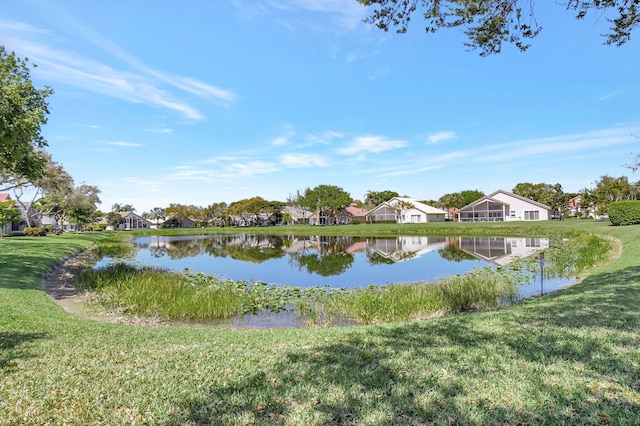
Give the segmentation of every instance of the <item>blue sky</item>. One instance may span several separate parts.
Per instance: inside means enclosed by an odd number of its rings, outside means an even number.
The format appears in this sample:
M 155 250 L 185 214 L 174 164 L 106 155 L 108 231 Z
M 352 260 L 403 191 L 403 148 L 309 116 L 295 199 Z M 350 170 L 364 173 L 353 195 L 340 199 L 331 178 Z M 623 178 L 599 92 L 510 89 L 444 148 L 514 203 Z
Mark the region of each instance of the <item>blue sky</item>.
M 386 33 L 362 22 L 367 10 L 354 0 L 123 1 L 97 2 L 25 0 L 4 3 L 0 15 L 0 43 L 39 66 L 31 74 L 37 86 L 52 86 L 49 122 L 42 130 L 54 160 L 62 164 L 78 184 L 84 182 L 101 188 L 102 211 L 109 211 L 113 203 L 131 203 L 139 213 L 174 203 L 205 205 L 223 201 L 230 202 L 255 196 L 282 201 L 297 191 L 323 184 L 340 186 L 359 200 L 369 191 L 391 190 L 419 199 L 436 199 L 445 193 L 476 189 L 489 193 L 499 189 L 511 190 L 519 182 L 561 183 L 567 193 L 590 187 L 602 175 L 635 177 L 625 166 L 640 149 L 640 62 L 638 34 L 624 47 L 605 46 L 600 35 L 609 27 L 604 17 L 592 15 L 579 22 L 555 2 L 536 2 L 536 17 L 544 30 L 525 54 L 505 45 L 502 54 L 485 58 L 463 47 L 464 37 L 457 29 L 426 35 L 417 15 L 408 34 Z

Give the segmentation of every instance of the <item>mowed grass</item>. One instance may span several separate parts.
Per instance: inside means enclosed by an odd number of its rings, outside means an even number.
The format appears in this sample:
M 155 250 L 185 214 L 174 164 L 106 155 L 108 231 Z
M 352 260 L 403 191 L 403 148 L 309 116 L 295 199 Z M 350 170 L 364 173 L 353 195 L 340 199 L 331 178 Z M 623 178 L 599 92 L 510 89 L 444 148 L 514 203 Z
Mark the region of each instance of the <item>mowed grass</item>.
M 568 289 L 500 309 L 443 318 L 370 326 L 292 330 L 238 330 L 185 327 L 155 328 L 108 324 L 77 317 L 62 310 L 39 288 L 42 274 L 60 259 L 91 244 L 100 234 L 63 235 L 40 238 L 7 238 L 0 241 L 0 424 L 312 424 L 397 425 L 420 424 L 640 424 L 640 227 L 612 227 L 603 222 L 567 221 L 524 224 L 463 224 L 459 235 L 570 235 L 580 231 L 609 235 L 621 241 L 622 255 Z M 417 226 L 376 228 L 376 233 L 449 234 L 456 231 L 439 224 Z M 325 227 L 334 231 L 365 232 L 367 224 L 350 227 Z

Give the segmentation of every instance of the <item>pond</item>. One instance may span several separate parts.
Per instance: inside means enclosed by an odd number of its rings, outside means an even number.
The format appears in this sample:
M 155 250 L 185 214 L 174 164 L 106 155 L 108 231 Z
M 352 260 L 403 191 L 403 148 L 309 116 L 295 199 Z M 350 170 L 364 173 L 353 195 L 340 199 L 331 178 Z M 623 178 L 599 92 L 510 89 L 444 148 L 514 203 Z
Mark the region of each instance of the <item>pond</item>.
M 464 274 L 476 268 L 490 265 L 507 266 L 514 258 L 536 256 L 549 247 L 549 239 L 542 238 L 398 236 L 390 238 L 307 236 L 277 236 L 243 233 L 232 235 L 151 236 L 135 238 L 132 243 L 136 250 L 126 261 L 137 265 L 154 266 L 175 271 L 189 270 L 231 279 L 235 281 L 250 280 L 301 287 L 325 287 L 350 289 L 358 287 L 404 282 L 433 281 L 445 276 Z M 553 291 L 569 283 L 569 279 L 554 278 L 544 280 L 544 292 Z M 521 285 L 520 294 L 525 297 L 540 293 L 540 285 Z M 123 259 L 104 258 L 96 267 L 100 267 Z

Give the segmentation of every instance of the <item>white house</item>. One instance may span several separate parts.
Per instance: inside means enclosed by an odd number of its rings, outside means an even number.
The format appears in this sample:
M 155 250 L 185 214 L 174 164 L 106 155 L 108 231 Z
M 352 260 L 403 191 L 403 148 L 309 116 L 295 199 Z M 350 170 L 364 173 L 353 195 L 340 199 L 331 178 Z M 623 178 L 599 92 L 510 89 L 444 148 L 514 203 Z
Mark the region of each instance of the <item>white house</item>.
M 504 190 L 499 190 L 491 194 L 483 197 L 460 209 L 458 213 L 459 222 L 496 221 L 509 221 L 524 220 L 529 221 L 550 220 L 550 207 L 548 206 Z
M 415 223 L 438 222 L 444 222 L 448 212 L 425 204 L 415 199 L 403 197 L 394 197 L 387 201 L 382 203 L 371 210 L 367 215 L 368 220 L 373 222 L 390 221 L 394 221 L 397 223 Z
M 142 229 L 151 228 L 151 222 L 145 219 L 133 212 L 117 212 L 125 221 L 119 225 L 117 229 L 121 230 Z M 114 229 L 109 224 L 106 229 Z M 102 223 L 106 223 L 106 219 L 103 219 Z

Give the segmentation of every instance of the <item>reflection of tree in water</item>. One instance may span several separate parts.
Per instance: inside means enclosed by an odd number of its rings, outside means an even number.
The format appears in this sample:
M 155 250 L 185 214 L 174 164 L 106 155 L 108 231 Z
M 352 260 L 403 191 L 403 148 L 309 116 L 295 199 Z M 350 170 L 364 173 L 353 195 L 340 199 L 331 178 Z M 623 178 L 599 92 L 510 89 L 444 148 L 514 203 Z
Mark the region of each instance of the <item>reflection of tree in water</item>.
M 297 252 L 289 253 L 289 265 L 295 265 L 300 270 L 304 269 L 310 273 L 315 273 L 321 276 L 326 276 L 339 275 L 353 265 L 354 259 L 353 255 L 347 252 L 348 248 L 355 242 L 360 240 L 349 237 L 319 236 L 321 237 L 311 237 L 298 240 L 303 242 L 302 246 Z
M 246 261 L 254 263 L 262 263 L 270 259 L 279 258 L 283 257 L 285 255 L 285 251 L 279 247 L 257 247 L 249 248 L 245 247 L 227 246 L 227 252 L 230 257 L 236 260 Z
M 149 252 L 152 257 L 158 258 L 163 257 L 167 255 L 167 247 L 163 245 L 162 246 L 158 245 L 152 245 L 148 247 Z
M 230 257 L 238 260 L 259 263 L 275 258 L 282 258 L 285 254 L 284 249 L 287 245 L 284 236 L 267 236 L 239 234 L 241 235 L 221 236 L 213 238 L 201 238 L 165 241 L 156 241 L 148 246 L 150 254 L 155 257 L 168 256 L 172 259 L 178 259 L 199 256 L 203 254 L 223 258 Z
M 338 275 L 342 273 L 350 267 L 354 261 L 354 257 L 346 253 L 328 254 L 312 253 L 310 254 L 302 255 L 297 258 L 297 263 L 301 266 L 306 268 L 309 273 L 315 273 L 321 276 L 327 276 Z
M 464 260 L 475 260 L 475 257 L 463 250 L 455 246 L 450 244 L 446 248 L 438 250 L 438 252 L 443 259 L 450 261 L 460 262 Z
M 203 249 L 201 240 L 193 239 L 195 240 L 181 240 L 173 241 L 169 244 L 166 245 L 166 252 L 168 256 L 172 259 L 181 259 L 187 257 L 193 257 L 201 255 L 203 253 Z
M 243 235 L 226 245 L 226 250 L 229 256 L 233 259 L 255 263 L 262 263 L 270 259 L 280 258 L 285 255 L 283 237 L 279 236 L 253 235 Z
M 438 251 L 441 257 L 446 260 L 451 261 L 460 262 L 464 260 L 473 260 L 477 259 L 474 256 L 460 248 L 461 243 L 459 237 L 449 238 L 449 244 L 443 249 L 439 249 Z

